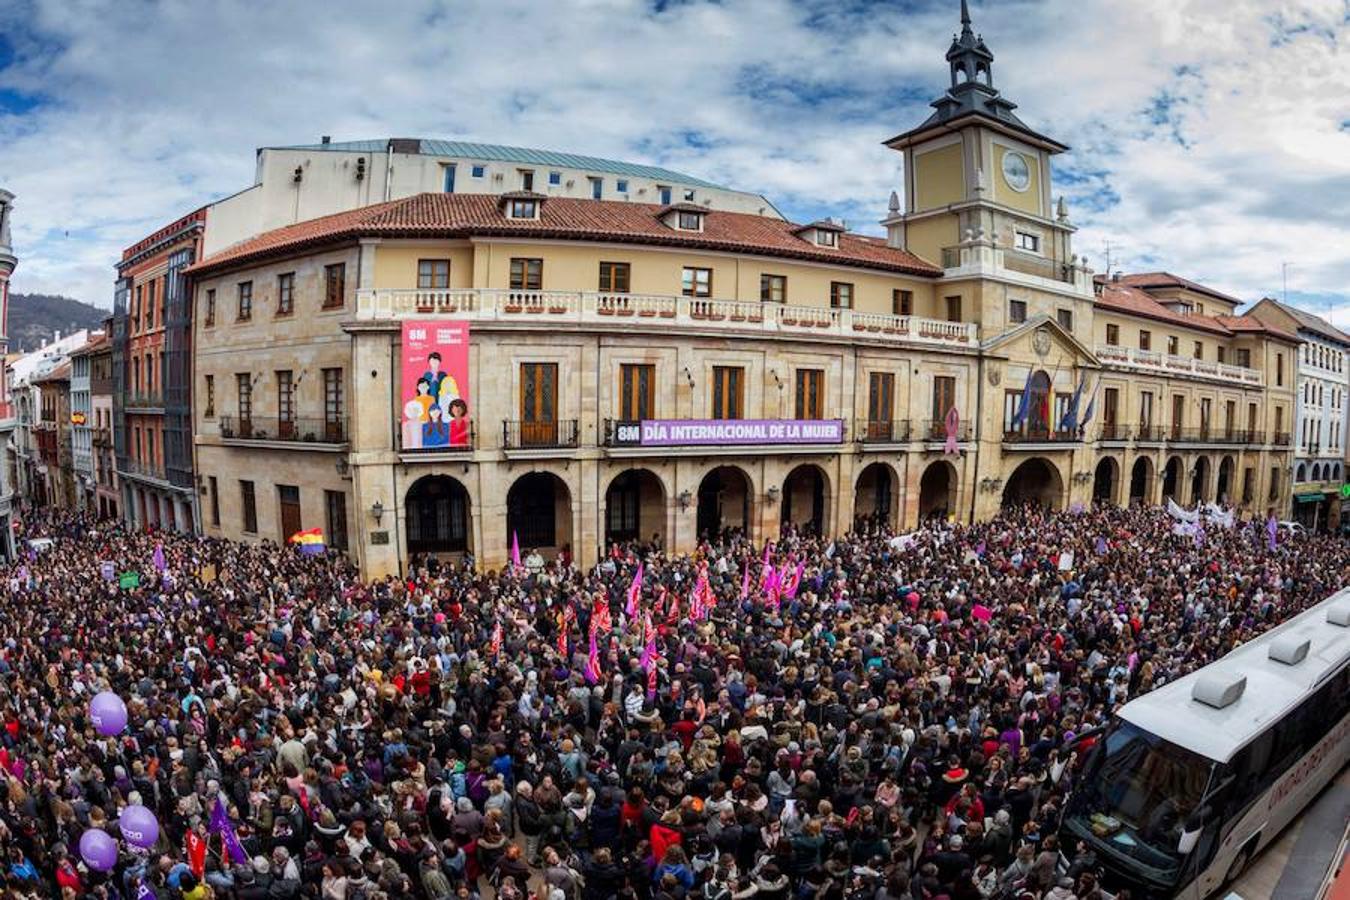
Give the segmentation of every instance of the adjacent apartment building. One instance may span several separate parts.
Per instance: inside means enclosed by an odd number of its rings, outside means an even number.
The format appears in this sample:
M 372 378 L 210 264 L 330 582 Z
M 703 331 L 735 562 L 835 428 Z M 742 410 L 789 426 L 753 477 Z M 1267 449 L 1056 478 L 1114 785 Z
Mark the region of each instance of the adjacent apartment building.
M 1307 527 L 1322 530 L 1336 529 L 1350 512 L 1350 504 L 1343 503 L 1346 497 L 1347 428 L 1350 424 L 1350 336 L 1316 315 L 1266 297 L 1253 306 L 1250 316 L 1297 334 L 1303 341 L 1297 359 L 1296 407 L 1295 411 L 1292 510 L 1282 511 Z
M 113 411 L 112 432 L 116 457 L 116 477 L 121 489 L 120 507 L 124 520 L 134 526 L 191 532 L 196 530 L 196 486 L 192 463 L 191 410 L 191 317 L 184 270 L 199 257 L 206 219 L 205 209 L 199 209 L 163 228 L 125 250 L 120 261 L 113 305 L 111 344 Z
M 946 55 L 952 80 L 927 121 L 885 142 L 904 157 L 905 199 L 892 195 L 883 237 L 852 233 L 833 220 L 791 224 L 765 204 L 748 209 L 673 196 L 610 198 L 550 194 L 535 182 L 488 194 L 440 188 L 284 226 L 222 246 L 208 233 L 208 256 L 193 266 L 194 426 L 204 531 L 217 536 L 280 541 L 301 528 L 323 527 L 330 545 L 350 550 L 370 576 L 402 571 L 422 557 L 473 554 L 482 566 L 501 565 L 512 542 L 591 563 L 611 542 L 653 538 L 675 551 L 692 550 L 700 536 L 734 528 L 763 541 L 790 527 L 836 534 L 863 520 L 905 529 L 930 516 L 983 520 L 1008 503 L 1188 503 L 1225 498 L 1252 516 L 1288 507 L 1298 335 L 1236 311 L 1236 299 L 1168 273 L 1097 277 L 1073 251 L 1069 211 L 1052 196 L 1051 159 L 1068 148 L 1026 125 L 994 86 L 992 53 L 967 22 Z
M 9 280 L 17 264 L 12 245 L 12 218 L 14 195 L 0 187 L 0 361 L 8 355 L 7 327 L 9 304 Z M 15 559 L 15 545 L 12 526 L 17 467 L 13 452 L 5 449 L 5 459 L 0 462 L 0 556 L 7 560 Z M 6 367 L 0 362 L 0 448 L 7 448 L 11 446 L 17 422 L 14 407 L 11 399 L 9 374 Z

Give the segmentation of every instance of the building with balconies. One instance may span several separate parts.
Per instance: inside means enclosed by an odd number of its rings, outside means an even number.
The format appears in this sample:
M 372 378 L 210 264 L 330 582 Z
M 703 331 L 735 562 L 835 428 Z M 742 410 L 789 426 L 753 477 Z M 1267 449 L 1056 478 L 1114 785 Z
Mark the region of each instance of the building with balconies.
M 12 526 L 12 513 L 19 466 L 16 452 L 13 447 L 17 422 L 10 387 L 10 373 L 2 361 L 8 354 L 7 328 L 9 304 L 9 280 L 17 264 L 12 245 L 12 217 L 14 194 L 0 188 L 0 452 L 5 456 L 0 462 L 0 555 L 6 560 L 14 560 L 16 553 Z
M 140 528 L 156 528 L 192 532 L 197 528 L 196 494 L 191 435 L 191 304 L 183 271 L 199 257 L 206 221 L 205 207 L 178 219 L 126 249 L 119 263 L 114 296 L 111 341 L 113 441 L 117 463 L 115 480 L 121 489 L 120 512 L 126 522 Z
M 70 409 L 69 418 L 74 491 L 77 509 L 83 512 L 93 512 L 96 507 L 96 472 L 93 440 L 96 432 L 92 387 L 92 365 L 94 354 L 108 346 L 107 336 L 99 332 L 90 342 L 74 351 L 70 356 Z
M 1266 297 L 1254 305 L 1249 315 L 1296 334 L 1304 341 L 1297 356 L 1296 404 L 1292 431 L 1295 444 L 1292 473 L 1294 485 L 1290 517 L 1308 527 L 1326 530 L 1339 526 L 1345 516 L 1350 515 L 1350 505 L 1343 503 L 1348 479 L 1346 473 L 1347 451 L 1346 432 L 1350 422 L 1350 335 L 1311 313 Z
M 111 317 L 106 321 L 105 336 L 93 342 L 89 351 L 90 371 L 90 403 L 92 416 L 90 438 L 94 475 L 95 510 L 99 518 L 118 518 L 121 498 L 113 433 L 114 413 L 114 384 L 112 360 Z
M 905 156 L 905 201 L 893 196 L 881 237 L 855 233 L 830 219 L 798 225 L 756 210 L 550 195 L 540 191 L 422 193 L 288 225 L 221 248 L 193 266 L 194 430 L 204 532 L 217 536 L 278 541 L 315 526 L 373 575 L 401 571 L 427 555 L 474 555 L 481 565 L 500 566 L 513 542 L 590 563 L 613 542 L 644 540 L 687 552 L 704 536 L 737 529 L 762 542 L 790 527 L 837 535 L 862 522 L 906 530 L 928 516 L 983 520 L 1011 503 L 1192 502 L 1225 498 L 1252 516 L 1285 501 L 1297 336 L 1233 313 L 1236 301 L 1189 281 L 1135 276 L 1102 283 L 1072 250 L 1068 210 L 1051 199 L 1050 157 L 1068 149 L 1024 124 L 992 85 L 992 55 L 966 18 L 948 56 L 953 82 L 929 122 L 886 142 Z

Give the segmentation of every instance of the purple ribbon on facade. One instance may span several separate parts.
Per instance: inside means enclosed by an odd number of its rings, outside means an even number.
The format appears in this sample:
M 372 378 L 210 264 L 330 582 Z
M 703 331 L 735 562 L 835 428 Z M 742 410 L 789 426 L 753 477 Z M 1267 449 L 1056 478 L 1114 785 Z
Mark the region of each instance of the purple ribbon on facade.
M 957 438 L 960 421 L 959 413 L 954 405 L 947 413 L 945 421 L 946 440 L 944 446 L 944 454 L 955 455 L 959 453 Z

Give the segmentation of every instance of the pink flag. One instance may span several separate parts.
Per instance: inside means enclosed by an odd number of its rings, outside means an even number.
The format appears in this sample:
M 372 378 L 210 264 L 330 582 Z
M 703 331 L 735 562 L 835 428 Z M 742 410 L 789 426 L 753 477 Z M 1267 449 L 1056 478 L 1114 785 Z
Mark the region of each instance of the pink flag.
M 800 586 L 804 571 L 804 562 L 798 561 L 795 571 L 791 576 L 785 587 L 784 596 L 788 599 L 794 599 Z
M 749 597 L 749 592 L 750 574 L 747 560 L 744 566 L 740 597 L 741 602 L 745 600 Z
M 513 568 L 518 569 L 522 566 L 521 559 L 520 549 L 517 532 L 513 530 L 512 536 L 511 557 Z
M 500 621 L 495 624 L 490 641 L 489 652 L 495 658 L 500 652 L 503 641 L 503 633 Z
M 976 603 L 972 608 L 971 614 L 974 619 L 986 622 L 990 621 L 992 617 L 992 611 L 986 606 Z
M 639 562 L 635 575 L 628 591 L 626 613 L 630 621 L 635 619 L 638 612 L 644 572 L 643 563 Z
M 588 656 L 584 676 L 588 684 L 593 685 L 599 681 L 602 673 L 600 664 L 596 634 L 596 630 L 593 626 L 590 630 Z
M 650 671 L 657 656 L 656 643 L 656 633 L 651 621 L 649 613 L 644 618 L 645 645 L 639 660 L 639 664 L 642 669 Z
M 773 571 L 771 553 L 771 545 L 766 541 L 761 567 L 760 584 L 761 590 L 767 590 L 770 578 Z
M 944 454 L 951 455 L 959 454 L 957 440 L 960 421 L 960 417 L 955 405 L 946 414 L 945 425 L 946 439 L 944 447 Z

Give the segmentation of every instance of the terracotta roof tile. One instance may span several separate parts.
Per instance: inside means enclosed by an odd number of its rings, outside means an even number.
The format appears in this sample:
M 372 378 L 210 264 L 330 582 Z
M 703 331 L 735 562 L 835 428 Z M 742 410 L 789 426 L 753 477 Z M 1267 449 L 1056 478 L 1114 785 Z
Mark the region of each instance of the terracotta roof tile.
M 1169 309 L 1141 289 L 1126 284 L 1121 282 L 1112 281 L 1103 284 L 1101 292 L 1096 299 L 1099 307 L 1131 315 L 1140 316 L 1189 328 L 1228 336 L 1232 332 L 1214 317 L 1195 315 L 1184 315 Z
M 548 238 L 678 246 L 846 264 L 925 277 L 940 277 L 942 270 L 919 257 L 870 237 L 841 234 L 838 248 L 818 249 L 794 234 L 797 225 L 780 219 L 707 209 L 702 232 L 684 232 L 671 229 L 658 219 L 659 205 L 552 197 L 542 204 L 538 220 L 509 219 L 497 208 L 498 198 L 488 194 L 424 194 L 331 215 L 267 232 L 225 249 L 190 268 L 198 274 L 269 257 L 297 252 L 313 246 L 354 240 L 359 237 L 457 237 L 480 236 Z
M 1206 295 L 1238 305 L 1242 305 L 1243 301 L 1188 279 L 1166 272 L 1125 274 L 1121 277 L 1120 282 L 1130 286 L 1142 288 L 1182 288 Z
M 1239 316 L 1219 316 L 1215 318 L 1226 327 L 1236 333 L 1263 333 L 1292 342 L 1301 343 L 1302 339 L 1289 332 L 1263 322 L 1256 318 L 1249 315 Z

